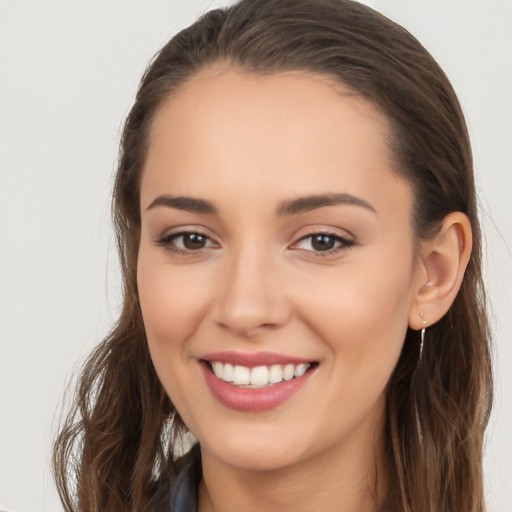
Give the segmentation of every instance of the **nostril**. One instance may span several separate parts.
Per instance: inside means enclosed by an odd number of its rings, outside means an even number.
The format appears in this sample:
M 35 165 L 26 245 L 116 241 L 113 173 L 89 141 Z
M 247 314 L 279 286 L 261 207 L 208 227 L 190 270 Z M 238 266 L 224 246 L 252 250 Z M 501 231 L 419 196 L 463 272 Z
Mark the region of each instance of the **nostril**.
M 269 266 L 265 264 L 266 258 L 256 247 L 250 254 L 238 255 L 237 259 L 231 267 L 228 275 L 222 276 L 226 278 L 218 285 L 216 302 L 212 309 L 216 322 L 224 328 L 242 337 L 250 336 L 254 330 L 272 329 L 284 324 L 289 317 L 289 307 L 282 288 L 277 285 L 278 280 Z
M 251 304 L 233 303 L 220 304 L 215 316 L 216 323 L 222 328 L 233 333 L 237 336 L 242 337 L 248 337 L 257 332 L 264 330 L 271 330 L 281 328 L 288 320 L 290 315 L 285 305 L 272 304 L 268 303 L 258 303 L 254 300 Z

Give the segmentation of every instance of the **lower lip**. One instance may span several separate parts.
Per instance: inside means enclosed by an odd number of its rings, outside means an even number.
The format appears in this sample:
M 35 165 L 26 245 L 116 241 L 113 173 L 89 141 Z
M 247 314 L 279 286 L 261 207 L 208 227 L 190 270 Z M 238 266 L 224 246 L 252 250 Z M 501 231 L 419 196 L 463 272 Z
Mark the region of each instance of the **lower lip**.
M 202 370 L 207 384 L 212 394 L 222 405 L 235 410 L 249 412 L 255 412 L 268 410 L 278 406 L 290 398 L 304 386 L 313 372 L 312 370 L 306 372 L 303 376 L 262 388 L 242 388 L 226 382 L 216 377 L 205 363 L 201 363 Z

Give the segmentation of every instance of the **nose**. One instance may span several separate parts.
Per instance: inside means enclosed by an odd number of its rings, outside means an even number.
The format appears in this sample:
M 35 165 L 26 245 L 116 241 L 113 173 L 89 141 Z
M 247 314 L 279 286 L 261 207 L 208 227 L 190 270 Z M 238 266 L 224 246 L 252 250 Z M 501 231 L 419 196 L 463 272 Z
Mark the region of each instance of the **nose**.
M 291 306 L 286 297 L 283 277 L 274 258 L 268 255 L 264 256 L 254 247 L 238 255 L 234 255 L 225 262 L 226 267 L 222 277 L 222 282 L 219 288 L 214 313 L 215 320 L 218 325 L 236 335 L 249 338 L 262 330 L 275 329 L 285 324 L 291 316 Z

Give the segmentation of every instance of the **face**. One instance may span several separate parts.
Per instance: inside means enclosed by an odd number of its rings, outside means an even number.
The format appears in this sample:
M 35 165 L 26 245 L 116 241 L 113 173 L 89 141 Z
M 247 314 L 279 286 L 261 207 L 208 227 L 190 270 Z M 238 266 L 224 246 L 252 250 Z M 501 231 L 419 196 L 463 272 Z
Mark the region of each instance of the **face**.
M 296 72 L 262 77 L 219 68 L 202 71 L 183 86 L 157 113 L 151 132 L 148 156 L 141 182 L 141 235 L 138 262 L 138 290 L 150 351 L 158 376 L 184 421 L 199 440 L 204 454 L 237 468 L 276 469 L 330 455 L 338 456 L 357 447 L 372 446 L 383 426 L 386 385 L 398 359 L 404 339 L 416 280 L 411 188 L 396 175 L 385 139 L 389 129 L 386 120 L 369 102 L 322 78 Z

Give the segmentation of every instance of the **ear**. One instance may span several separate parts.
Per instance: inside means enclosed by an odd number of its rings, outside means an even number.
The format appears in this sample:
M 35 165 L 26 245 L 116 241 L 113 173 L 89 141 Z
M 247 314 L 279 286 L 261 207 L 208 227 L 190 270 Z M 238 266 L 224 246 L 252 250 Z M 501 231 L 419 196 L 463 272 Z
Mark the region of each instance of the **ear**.
M 435 323 L 443 317 L 449 309 L 459 291 L 470 256 L 472 247 L 472 234 L 470 221 L 467 216 L 460 212 L 452 212 L 443 219 L 442 227 L 434 239 L 422 242 L 418 259 L 414 295 L 409 314 L 409 326 L 413 329 L 418 330 Z

